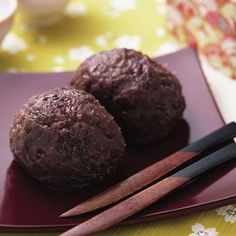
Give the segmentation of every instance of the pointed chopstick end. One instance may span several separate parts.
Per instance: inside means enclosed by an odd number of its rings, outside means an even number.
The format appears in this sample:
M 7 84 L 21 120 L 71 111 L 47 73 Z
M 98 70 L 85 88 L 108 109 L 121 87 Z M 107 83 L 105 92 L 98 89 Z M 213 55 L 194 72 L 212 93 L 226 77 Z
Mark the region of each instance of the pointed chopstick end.
M 61 218 L 70 217 L 74 216 L 73 211 L 69 210 L 70 211 L 67 211 L 63 213 L 59 216 Z

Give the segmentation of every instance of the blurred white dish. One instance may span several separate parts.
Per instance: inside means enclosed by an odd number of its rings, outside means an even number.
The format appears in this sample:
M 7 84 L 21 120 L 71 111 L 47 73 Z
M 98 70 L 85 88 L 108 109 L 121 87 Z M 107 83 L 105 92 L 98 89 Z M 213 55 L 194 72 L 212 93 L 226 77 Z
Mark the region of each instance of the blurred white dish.
M 0 43 L 1 43 L 3 39 L 9 30 L 11 28 L 14 16 L 15 10 L 16 12 L 17 4 L 17 0 L 0 0 Z
M 61 13 L 69 1 L 70 0 L 22 0 L 18 0 L 19 5 L 19 9 L 20 9 L 24 18 L 25 22 L 31 25 L 37 26 L 41 26 L 50 25 L 56 22 L 60 19 L 61 15 Z

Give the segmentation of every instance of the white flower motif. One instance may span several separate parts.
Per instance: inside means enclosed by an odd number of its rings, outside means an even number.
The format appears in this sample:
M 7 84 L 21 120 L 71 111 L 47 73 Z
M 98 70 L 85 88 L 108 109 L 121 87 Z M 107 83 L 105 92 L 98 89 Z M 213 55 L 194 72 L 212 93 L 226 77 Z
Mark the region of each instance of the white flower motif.
M 158 4 L 166 4 L 166 0 L 156 0 L 154 1 Z
M 100 35 L 96 37 L 95 41 L 98 46 L 102 47 L 106 47 L 107 45 L 107 39 L 104 35 Z
M 167 9 L 165 4 L 161 5 L 159 5 L 156 10 L 158 14 L 165 15 L 167 13 Z
M 36 38 L 36 42 L 39 44 L 45 44 L 47 41 L 47 37 L 43 35 L 38 35 Z
M 217 214 L 218 215 L 224 216 L 224 220 L 227 222 L 233 223 L 232 224 L 236 222 L 236 207 L 235 209 L 233 205 L 227 205 L 229 206 L 225 206 L 217 209 L 216 208 Z
M 71 61 L 83 61 L 94 53 L 91 49 L 91 48 L 87 46 L 83 46 L 79 48 L 73 48 L 69 49 L 69 51 L 68 56 Z
M 154 53 L 154 56 L 159 56 L 164 55 L 170 53 L 172 53 L 182 48 L 181 47 L 181 46 L 173 42 L 169 41 L 168 43 L 168 41 L 160 45 Z
M 107 32 L 103 35 L 98 35 L 95 39 L 96 44 L 101 47 L 103 47 L 103 48 L 107 46 L 109 40 L 112 39 L 113 35 L 113 32 L 109 31 Z
M 28 25 L 28 24 L 23 23 L 19 25 L 19 30 L 22 32 L 36 32 L 37 30 L 36 26 L 32 25 Z
M 54 72 L 63 72 L 64 71 L 64 67 L 60 66 L 55 66 L 53 69 Z
M 141 42 L 141 38 L 138 36 L 131 36 L 127 35 L 123 35 L 119 37 L 118 37 L 115 41 L 114 43 L 116 47 L 122 48 L 126 48 L 138 50 L 140 48 Z
M 125 12 L 123 11 L 131 10 L 136 8 L 136 4 L 135 0 L 110 0 L 110 4 L 112 8 L 120 12 Z
M 25 51 L 28 47 L 26 42 L 21 38 L 13 33 L 9 33 L 5 38 L 2 44 L 2 50 L 8 52 L 12 54 L 15 54 L 21 51 Z
M 166 30 L 162 27 L 157 27 L 155 32 L 158 37 L 162 37 L 166 35 Z
M 59 65 L 64 64 L 65 59 L 64 58 L 63 56 L 57 56 L 54 58 L 54 62 Z
M 26 55 L 26 60 L 30 62 L 33 62 L 36 58 L 35 54 L 31 53 L 30 53 Z
M 113 36 L 113 32 L 111 31 L 109 31 L 105 33 L 105 36 L 108 38 L 106 39 L 111 39 Z
M 215 228 L 209 228 L 205 229 L 203 225 L 198 223 L 196 223 L 196 224 L 192 226 L 192 231 L 195 232 L 188 235 L 191 236 L 214 236 L 218 235 L 218 231 L 217 233 Z
M 120 12 L 110 7 L 106 7 L 106 5 L 103 9 L 103 12 L 107 15 L 113 18 L 116 18 L 120 16 Z
M 74 17 L 86 14 L 87 10 L 87 8 L 85 4 L 81 3 L 78 3 L 72 2 L 68 4 L 65 9 L 65 14 L 69 16 Z
M 12 68 L 8 68 L 7 71 L 7 72 L 12 73 L 16 73 L 20 71 L 16 68 L 10 67 Z
M 126 11 L 132 10 L 136 8 L 136 1 L 134 0 L 110 0 L 109 2 L 109 6 L 105 6 L 103 9 L 104 13 L 113 18 L 115 18 L 119 17 L 120 14 Z

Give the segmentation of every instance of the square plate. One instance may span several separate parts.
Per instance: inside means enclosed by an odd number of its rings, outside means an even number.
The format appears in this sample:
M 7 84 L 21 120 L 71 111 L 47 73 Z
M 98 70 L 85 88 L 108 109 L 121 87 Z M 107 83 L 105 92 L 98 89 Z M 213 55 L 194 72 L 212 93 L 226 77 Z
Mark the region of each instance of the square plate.
M 80 202 L 121 180 L 129 176 L 173 152 L 181 148 L 214 130 L 224 125 L 222 118 L 209 91 L 196 54 L 193 49 L 185 49 L 178 52 L 157 58 L 160 62 L 167 63 L 170 70 L 175 71 L 182 85 L 187 104 L 183 120 L 178 123 L 171 135 L 157 145 L 134 149 L 128 148 L 124 162 L 116 175 L 103 183 L 74 193 L 61 193 L 46 189 L 24 172 L 13 160 L 9 147 L 8 133 L 10 124 L 15 113 L 28 98 L 36 93 L 59 87 L 66 86 L 71 77 L 72 72 L 58 73 L 32 74 L 10 74 L 4 73 L 0 74 L 0 121 L 0 201 L 0 230 L 20 230 L 54 230 L 72 225 L 83 221 L 99 211 L 68 219 L 62 219 L 57 216 Z M 236 190 L 235 186 L 236 170 L 236 162 L 231 162 L 217 168 L 201 177 L 191 184 L 156 203 L 132 217 L 122 222 L 121 224 L 135 223 L 189 213 L 199 210 L 207 209 L 236 201 Z

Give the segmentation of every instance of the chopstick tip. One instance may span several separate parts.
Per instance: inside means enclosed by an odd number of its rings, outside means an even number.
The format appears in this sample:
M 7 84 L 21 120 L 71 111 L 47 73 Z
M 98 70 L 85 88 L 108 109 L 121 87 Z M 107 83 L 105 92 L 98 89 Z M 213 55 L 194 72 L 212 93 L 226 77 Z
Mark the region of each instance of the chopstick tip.
M 59 216 L 61 218 L 70 217 L 77 216 L 88 212 L 90 211 L 85 211 L 87 210 L 80 207 L 76 206 L 77 207 L 72 208 L 67 211 L 63 213 Z
M 67 211 L 63 213 L 58 217 L 62 218 L 68 217 L 72 216 L 71 212 L 69 211 L 71 210 Z

